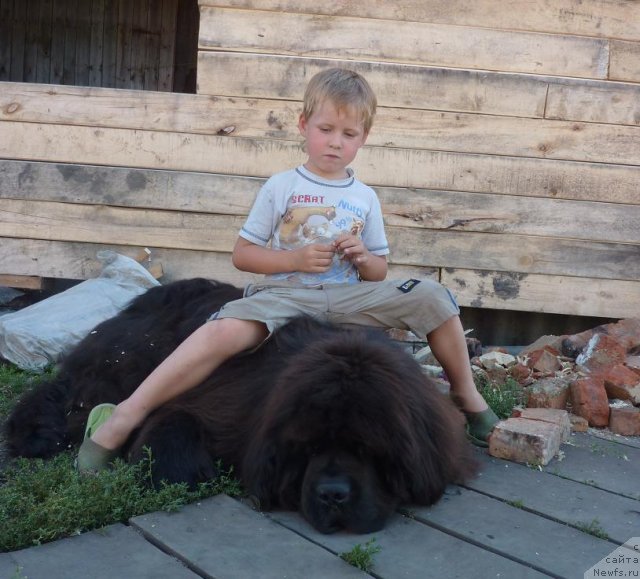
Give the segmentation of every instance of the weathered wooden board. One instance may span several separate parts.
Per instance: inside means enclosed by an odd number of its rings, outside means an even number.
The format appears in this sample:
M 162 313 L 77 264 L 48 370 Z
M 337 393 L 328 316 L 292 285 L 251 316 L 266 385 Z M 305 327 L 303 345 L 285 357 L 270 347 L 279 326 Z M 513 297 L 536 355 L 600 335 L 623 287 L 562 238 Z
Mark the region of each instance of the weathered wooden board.
M 162 283 L 194 277 L 216 279 L 241 286 L 251 281 L 259 280 L 263 276 L 239 271 L 232 265 L 230 252 L 211 252 L 150 247 L 130 246 L 116 244 L 99 244 L 0 237 L 0 272 L 15 272 L 24 276 L 37 276 L 54 278 L 85 279 L 96 277 L 100 273 L 101 265 L 95 255 L 102 250 L 111 250 L 132 258 L 137 259 L 142 251 L 149 250 L 149 259 L 144 261 L 144 265 L 150 268 L 160 264 L 164 273 L 161 279 Z M 439 279 L 439 270 L 435 268 L 390 264 L 388 279 L 424 278 Z
M 118 206 L 123 207 L 241 215 L 246 215 L 265 179 L 208 173 L 171 171 L 103 166 L 0 160 L 0 199 L 18 199 Z
M 236 137 L 281 139 L 294 141 L 300 139 L 297 123 L 302 103 L 271 99 L 255 99 L 112 89 L 31 84 L 27 83 L 5 83 L 0 94 L 0 120 L 134 129 L 207 134 L 226 134 Z M 640 165 L 640 127 L 568 121 L 507 117 L 496 115 L 458 113 L 389 107 L 379 107 L 373 129 L 367 141 L 369 145 L 434 150 Z
M 0 274 L 0 286 L 4 286 L 9 287 L 25 289 L 39 290 L 43 289 L 43 281 L 42 277 L 21 275 L 4 274 Z
M 126 245 L 147 246 L 208 251 L 231 251 L 245 218 L 234 216 L 225 216 L 213 214 L 187 213 L 101 206 L 21 200 L 1 200 L 0 205 L 0 236 L 65 241 L 79 241 L 91 243 L 118 243 Z
M 576 433 L 571 440 L 571 444 L 563 447 L 567 460 L 555 462 L 548 471 L 554 474 L 590 485 L 614 493 L 640 501 L 640 487 L 637 482 L 640 478 L 640 449 L 601 439 L 596 441 L 585 433 Z
M 609 78 L 613 80 L 636 82 L 640 82 L 640 42 L 616 41 L 611 41 L 611 49 Z
M 638 165 L 640 164 L 640 127 L 619 125 L 540 119 L 508 117 L 493 115 L 460 113 L 379 107 L 367 144 L 372 145 L 471 153 L 476 153 Z M 287 117 L 278 114 L 278 120 Z M 292 137 L 297 135 L 292 128 Z M 291 122 L 283 126 L 292 126 Z
M 468 483 L 467 487 L 519 507 L 529 512 L 537 513 L 556 521 L 574 526 L 587 526 L 595 520 L 611 540 L 623 544 L 637 530 L 640 519 L 639 504 L 633 499 L 598 489 L 589 484 L 550 474 L 558 460 L 554 460 L 541 470 L 491 457 L 485 452 L 476 452 L 481 470 L 479 475 Z M 614 467 L 612 474 L 620 474 L 619 464 Z M 597 454 L 592 455 L 594 467 L 598 464 Z M 597 443 L 594 436 L 590 434 L 590 442 Z M 570 442 L 576 437 L 572 435 Z
M 350 551 L 358 544 L 363 545 L 366 541 L 375 539 L 374 545 L 380 547 L 380 552 L 375 555 L 372 576 L 381 579 L 429 579 L 478 577 L 484 579 L 501 577 L 540 578 L 548 576 L 509 555 L 504 557 L 493 549 L 483 549 L 477 541 L 467 542 L 458 533 L 449 534 L 409 517 L 397 515 L 390 520 L 384 529 L 368 536 L 357 535 L 350 533 L 321 534 L 313 529 L 298 514 L 289 512 L 273 512 L 268 515 L 296 533 L 336 554 Z
M 377 191 L 382 204 L 387 225 L 433 229 L 438 230 L 501 233 L 559 238 L 585 239 L 610 242 L 636 243 L 640 252 L 640 205 L 589 202 L 462 192 L 378 187 Z
M 244 505 L 225 495 L 218 495 L 205 501 L 188 505 L 176 513 L 157 512 L 136 517 L 130 520 L 131 525 L 164 551 L 170 553 L 194 567 L 205 577 L 218 577 L 228 579 L 240 579 L 246 577 L 259 577 L 267 579 L 279 579 L 286 576 L 319 579 L 330 577 L 358 578 L 365 576 L 362 572 L 297 534 L 291 533 L 264 515 Z M 247 556 L 247 544 L 249 540 L 251 555 Z
M 459 305 L 480 308 L 503 309 L 572 315 L 585 315 L 616 318 L 640 317 L 640 280 L 595 279 L 591 277 L 571 277 L 560 275 L 546 275 L 491 271 L 480 271 L 446 268 L 442 268 L 441 282 L 453 292 Z
M 640 125 L 640 84 L 620 83 L 609 83 L 594 81 L 589 82 L 585 81 L 580 83 L 552 83 L 549 87 L 545 117 L 551 119 L 558 119 L 605 123 L 623 124 L 636 126 Z
M 572 201 L 462 192 L 379 187 L 376 191 L 381 201 L 387 225 L 445 230 L 500 233 L 640 244 L 640 205 Z M 241 215 L 247 214 L 264 179 L 238 176 L 172 171 L 0 160 L 0 199 L 18 199 L 118 206 L 123 207 Z
M 395 263 L 446 267 L 464 269 L 487 269 L 507 272 L 534 273 L 635 281 L 640 279 L 640 251 L 638 246 L 626 244 L 612 244 L 574 240 L 512 235 L 430 230 L 389 226 L 387 232 L 392 252 L 390 259 Z
M 609 317 L 640 317 L 640 307 L 636 298 L 640 291 L 639 282 L 574 278 L 559 276 L 520 275 L 501 272 L 473 272 L 447 269 L 442 271 L 442 283 L 452 290 L 461 306 Z M 140 253 L 140 246 L 128 246 L 116 244 L 96 244 L 12 238 L 0 238 L 0 273 L 9 272 L 26 276 L 38 276 L 55 278 L 86 279 L 98 276 L 101 265 L 96 258 L 97 251 L 109 249 L 134 258 Z M 161 281 L 166 282 L 193 277 L 214 278 L 241 286 L 260 277 L 235 270 L 228 252 L 210 252 L 150 247 L 150 265 L 161 263 L 164 273 Z M 389 279 L 433 277 L 439 279 L 436 268 L 390 264 Z
M 575 577 L 576 570 L 594 563 L 609 554 L 614 547 L 611 543 L 542 516 L 537 516 L 480 493 L 465 489 L 452 489 L 451 493 L 446 495 L 434 506 L 429 508 L 419 507 L 410 509 L 410 515 L 417 520 L 481 545 L 500 554 L 514 558 L 555 577 Z M 559 544 L 563 545 L 563 549 L 558 549 Z
M 94 244 L 78 242 L 63 242 L 13 238 L 0 238 L 0 272 L 15 272 L 25 276 L 36 276 L 82 280 L 97 277 L 101 270 L 101 264 L 96 256 L 99 251 L 111 250 L 132 258 L 137 258 L 143 248 L 139 246 L 130 246 L 115 244 Z M 164 274 L 160 281 L 163 283 L 193 277 L 202 277 L 224 281 L 240 286 L 260 277 L 235 270 L 231 263 L 230 253 L 207 252 L 147 247 L 150 251 L 150 261 L 146 261 L 142 264 L 150 267 L 161 263 Z
M 301 100 L 304 87 L 311 76 L 326 66 L 347 66 L 363 74 L 370 82 L 382 106 L 493 114 L 524 117 L 558 119 L 619 124 L 638 125 L 638 109 L 640 105 L 640 85 L 590 80 L 560 80 L 556 78 L 530 75 L 440 68 L 398 64 L 319 59 L 251 54 L 200 51 L 198 62 L 198 93 L 222 96 L 242 96 L 271 99 L 275 95 L 286 99 Z
M 0 123 L 0 157 L 31 160 L 208 172 L 263 177 L 297 165 L 306 159 L 298 143 L 265 139 L 237 139 L 225 137 L 136 130 L 115 129 L 12 122 Z M 372 186 L 380 185 L 508 194 L 529 196 L 639 204 L 637 185 L 640 179 L 640 167 L 632 166 L 468 154 L 367 146 L 361 151 L 354 165 L 360 179 Z
M 338 59 L 305 58 L 254 54 L 200 51 L 198 57 L 198 93 L 222 96 L 242 96 L 260 98 L 280 98 L 292 100 L 302 100 L 304 89 L 309 79 L 316 73 L 328 66 L 346 66 L 363 74 L 376 93 L 380 105 L 386 106 L 430 109 L 531 117 L 543 117 L 548 80 L 544 77 L 504 73 L 430 67 Z
M 640 7 L 635 0 L 622 0 L 604 3 L 600 0 L 538 0 L 534 3 L 521 0 L 504 0 L 497 4 L 494 0 L 477 0 L 473 2 L 457 0 L 371 0 L 365 3 L 356 3 L 333 0 L 322 3 L 296 0 L 199 0 L 200 5 L 224 6 L 240 8 L 348 16 L 406 21 L 475 26 L 498 29 L 538 31 L 555 33 L 640 40 Z
M 558 275 L 588 276 L 605 279 L 640 280 L 639 248 L 634 245 L 503 234 L 445 231 L 389 226 L 387 232 L 392 251 L 390 261 L 395 264 L 434 267 L 443 266 L 465 269 L 487 269 L 512 272 Z M 0 199 L 0 236 L 20 238 L 145 246 L 224 252 L 231 251 L 245 217 L 240 216 L 113 207 L 39 201 Z
M 206 49 L 333 58 L 336 54 L 347 60 L 372 60 L 462 68 L 480 69 L 606 79 L 609 61 L 608 41 L 602 39 L 585 37 L 538 34 L 415 22 L 410 17 L 406 21 L 340 16 L 325 16 L 293 12 L 251 11 L 202 6 L 200 16 L 199 47 Z
M 152 577 L 156 579 L 201 579 L 201 575 L 194 572 L 170 554 L 162 551 L 145 539 L 132 527 L 117 523 L 94 531 L 71 537 L 55 542 L 41 544 L 34 548 L 0 554 L 0 575 L 5 578 L 58 579 L 67 579 L 92 577 L 94 579 L 110 579 L 114 577 Z

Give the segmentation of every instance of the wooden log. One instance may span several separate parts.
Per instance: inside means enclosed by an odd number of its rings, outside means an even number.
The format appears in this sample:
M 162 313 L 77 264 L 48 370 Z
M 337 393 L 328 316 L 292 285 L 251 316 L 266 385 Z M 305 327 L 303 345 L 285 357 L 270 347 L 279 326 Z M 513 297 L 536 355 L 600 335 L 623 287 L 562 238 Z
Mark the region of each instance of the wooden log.
M 640 302 L 637 298 L 640 293 L 640 280 L 614 280 L 583 277 L 554 276 L 480 270 L 446 269 L 442 270 L 442 283 L 452 291 L 460 305 L 480 308 L 503 309 L 572 315 L 586 315 L 600 317 L 619 318 L 640 317 Z
M 276 95 L 281 98 L 291 100 L 302 100 L 305 85 L 313 75 L 328 66 L 343 66 L 354 69 L 365 76 L 376 93 L 379 103 L 384 106 L 445 110 L 542 118 L 547 89 L 547 79 L 543 77 L 469 70 L 449 69 L 409 65 L 332 59 L 304 58 L 240 53 L 200 51 L 198 57 L 198 93 L 222 96 L 241 96 L 259 98 L 272 98 Z
M 0 142 L 0 157 L 39 161 L 68 162 L 117 166 L 195 171 L 262 177 L 293 167 L 304 161 L 305 157 L 298 143 L 258 139 L 231 139 L 226 137 L 146 131 L 6 122 L 2 124 L 3 138 Z M 604 200 L 615 203 L 638 204 L 637 185 L 640 174 L 640 168 L 632 166 L 467 154 L 366 146 L 359 154 L 354 166 L 360 179 L 372 186 L 394 186 L 467 191 L 591 201 Z
M 418 22 L 342 16 L 320 16 L 293 12 L 253 11 L 203 6 L 200 13 L 199 46 L 203 49 L 299 56 L 326 57 L 331 58 L 338 54 L 342 58 L 357 61 L 368 60 L 462 68 L 494 70 L 605 79 L 608 71 L 608 41 L 596 38 L 539 34 L 441 24 L 430 24 Z
M 387 225 L 456 231 L 498 233 L 640 244 L 640 205 L 575 201 L 464 192 L 377 187 Z M 143 169 L 0 160 L 0 199 L 17 199 L 152 209 L 237 215 L 247 214 L 264 179 L 238 176 Z
M 296 0 L 199 0 L 200 6 L 222 6 L 258 10 L 273 10 L 279 12 L 296 12 L 369 18 L 485 27 L 497 29 L 520 30 L 640 40 L 640 5 L 633 0 L 604 3 L 600 0 L 538 0 L 534 3 L 521 0 L 504 0 L 497 4 L 494 0 L 477 0 L 471 3 L 464 0 L 376 0 L 360 3 L 335 1 L 319 3 Z
M 253 99 L 136 91 L 89 87 L 65 87 L 24 83 L 5 83 L 0 98 L 0 119 L 4 120 L 102 127 L 154 130 L 240 137 L 280 139 L 295 141 L 300 139 L 297 123 L 302 103 L 270 99 Z M 373 129 L 368 139 L 368 145 L 408 148 L 640 165 L 640 127 L 555 120 L 548 120 L 389 107 L 379 107 Z

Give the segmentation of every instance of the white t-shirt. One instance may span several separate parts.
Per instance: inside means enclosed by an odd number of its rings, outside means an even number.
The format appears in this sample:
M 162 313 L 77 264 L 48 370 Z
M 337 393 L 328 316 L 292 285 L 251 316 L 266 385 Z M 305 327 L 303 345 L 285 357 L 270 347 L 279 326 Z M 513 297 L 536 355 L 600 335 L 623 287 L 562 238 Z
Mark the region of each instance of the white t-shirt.
M 272 249 L 285 250 L 295 249 L 311 243 L 330 243 L 341 234 L 347 232 L 361 237 L 366 248 L 375 255 L 387 255 L 389 251 L 379 200 L 374 190 L 356 179 L 352 170 L 347 168 L 348 176 L 345 180 L 327 180 L 312 173 L 303 166 L 273 175 L 262 187 L 239 235 L 252 243 L 265 247 L 270 244 Z M 284 273 L 267 275 L 266 279 L 296 281 L 308 285 L 331 283 L 356 283 L 358 279 L 357 270 L 348 260 L 343 260 L 336 254 L 329 270 L 323 274 L 305 273 Z

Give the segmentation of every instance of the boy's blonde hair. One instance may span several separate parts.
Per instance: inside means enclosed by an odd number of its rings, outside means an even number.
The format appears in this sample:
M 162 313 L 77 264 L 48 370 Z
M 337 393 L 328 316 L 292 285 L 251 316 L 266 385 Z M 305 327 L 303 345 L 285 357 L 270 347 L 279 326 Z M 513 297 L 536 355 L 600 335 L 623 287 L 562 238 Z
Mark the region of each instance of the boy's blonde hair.
M 377 101 L 375 94 L 368 83 L 361 75 L 354 71 L 340 68 L 332 68 L 321 71 L 312 77 L 305 90 L 302 115 L 308 120 L 325 100 L 329 100 L 338 108 L 353 107 L 363 123 L 365 134 L 370 131 L 376 111 Z

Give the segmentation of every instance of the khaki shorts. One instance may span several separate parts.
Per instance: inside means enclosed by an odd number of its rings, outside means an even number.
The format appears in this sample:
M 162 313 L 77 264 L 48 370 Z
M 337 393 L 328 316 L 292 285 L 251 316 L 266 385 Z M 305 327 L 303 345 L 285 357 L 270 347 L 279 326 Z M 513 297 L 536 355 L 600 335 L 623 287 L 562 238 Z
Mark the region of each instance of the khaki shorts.
M 354 284 L 330 284 L 312 287 L 284 282 L 269 282 L 247 285 L 243 298 L 228 303 L 218 312 L 212 315 L 210 319 L 232 318 L 264 322 L 270 332 L 286 323 L 290 318 L 301 315 L 308 315 L 317 319 L 337 323 L 409 330 L 423 339 L 433 330 L 453 316 L 459 314 L 459 308 L 451 293 L 439 283 L 428 279 L 407 279 L 376 282 L 362 282 Z

